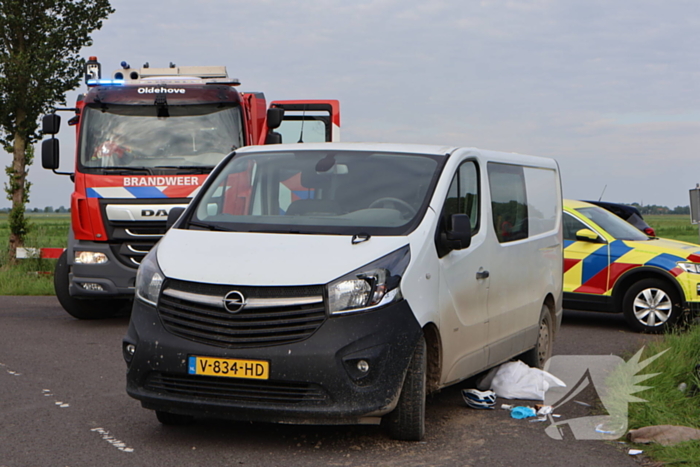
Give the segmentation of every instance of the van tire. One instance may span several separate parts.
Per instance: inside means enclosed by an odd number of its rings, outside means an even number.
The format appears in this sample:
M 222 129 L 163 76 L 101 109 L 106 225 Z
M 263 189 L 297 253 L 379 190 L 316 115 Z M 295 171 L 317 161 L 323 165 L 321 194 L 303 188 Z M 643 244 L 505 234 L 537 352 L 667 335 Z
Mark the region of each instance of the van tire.
M 156 416 L 159 422 L 164 425 L 171 426 L 179 426 L 192 424 L 194 421 L 194 417 L 189 415 L 185 415 L 167 412 L 156 410 Z
M 421 335 L 415 349 L 405 377 L 396 408 L 385 417 L 390 436 L 394 439 L 408 441 L 421 441 L 425 433 L 426 378 L 427 364 L 427 350 L 425 338 Z
M 88 299 L 82 300 L 72 297 L 69 292 L 69 277 L 70 267 L 67 262 L 67 250 L 62 253 L 57 262 L 54 273 L 54 287 L 57 299 L 66 312 L 75 318 L 85 320 L 110 318 L 128 306 L 131 300 L 109 299 Z
M 520 356 L 521 361 L 532 367 L 543 369 L 548 359 L 552 357 L 553 337 L 554 329 L 552 325 L 552 319 L 549 307 L 545 304 L 543 304 L 539 321 L 539 325 L 538 336 L 535 347 Z
M 678 294 L 674 288 L 666 282 L 655 278 L 639 280 L 631 286 L 625 294 L 622 302 L 623 314 L 631 328 L 637 332 L 656 333 L 662 333 L 674 326 L 678 320 L 682 311 L 679 302 Z

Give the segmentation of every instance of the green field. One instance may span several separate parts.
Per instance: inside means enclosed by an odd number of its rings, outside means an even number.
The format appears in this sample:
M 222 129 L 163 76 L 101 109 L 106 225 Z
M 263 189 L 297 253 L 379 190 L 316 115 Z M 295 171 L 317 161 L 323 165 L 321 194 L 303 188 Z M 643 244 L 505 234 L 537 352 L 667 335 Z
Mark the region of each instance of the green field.
M 0 238 L 2 238 L 2 251 L 0 251 L 0 295 L 54 295 L 52 273 L 55 266 L 55 260 L 28 259 L 20 261 L 20 266 L 10 267 L 7 263 L 7 247 L 9 236 L 9 231 L 6 213 L 0 213 Z M 27 215 L 30 222 L 30 232 L 26 241 L 26 246 L 35 248 L 50 247 L 65 247 L 70 223 L 70 213 L 31 213 Z M 698 228 L 690 223 L 689 217 L 685 215 L 649 215 L 644 218 L 656 231 L 658 236 L 680 240 L 693 243 L 698 243 Z
M 13 267 L 8 264 L 7 252 L 9 237 L 9 230 L 6 213 L 0 213 L 0 237 L 2 241 L 2 249 L 0 253 L 0 295 L 53 295 L 53 271 L 55 267 L 56 260 L 44 259 L 28 259 L 20 260 L 19 265 Z M 50 247 L 65 248 L 70 224 L 70 213 L 32 213 L 27 215 L 30 223 L 30 230 L 24 246 L 35 248 Z
M 669 238 L 682 241 L 698 244 L 700 239 L 698 231 L 698 226 L 690 224 L 690 219 L 688 215 L 645 215 L 644 218 L 649 225 L 654 228 L 658 237 Z

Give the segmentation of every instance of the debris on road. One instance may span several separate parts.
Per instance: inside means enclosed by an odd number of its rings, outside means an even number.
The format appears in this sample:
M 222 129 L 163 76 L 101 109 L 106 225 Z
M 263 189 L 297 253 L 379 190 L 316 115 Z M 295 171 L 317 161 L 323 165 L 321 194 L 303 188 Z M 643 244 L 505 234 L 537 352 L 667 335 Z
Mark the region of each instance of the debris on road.
M 511 411 L 511 417 L 517 419 L 522 419 L 536 416 L 536 412 L 533 407 L 521 406 L 516 406 Z

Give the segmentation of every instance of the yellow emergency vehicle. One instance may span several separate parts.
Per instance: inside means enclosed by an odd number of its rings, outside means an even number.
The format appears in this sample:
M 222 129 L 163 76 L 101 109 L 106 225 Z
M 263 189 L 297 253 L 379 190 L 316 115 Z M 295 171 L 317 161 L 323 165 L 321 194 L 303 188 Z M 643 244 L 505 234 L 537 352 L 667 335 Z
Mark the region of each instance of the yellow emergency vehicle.
M 580 201 L 564 200 L 563 226 L 564 242 L 564 305 L 565 309 L 623 313 L 630 326 L 636 331 L 657 333 L 665 331 L 675 324 L 686 309 L 692 312 L 700 311 L 700 245 L 648 236 L 618 217 L 602 208 Z

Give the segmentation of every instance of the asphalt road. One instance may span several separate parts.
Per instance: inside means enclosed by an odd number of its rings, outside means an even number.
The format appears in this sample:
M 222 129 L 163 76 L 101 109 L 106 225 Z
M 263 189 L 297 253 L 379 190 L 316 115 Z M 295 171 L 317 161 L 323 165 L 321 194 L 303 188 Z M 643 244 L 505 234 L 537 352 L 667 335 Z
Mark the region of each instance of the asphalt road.
M 441 466 L 511 466 L 515 465 L 576 466 L 634 466 L 638 463 L 626 453 L 626 446 L 613 442 L 552 439 L 545 434 L 545 424 L 511 419 L 506 410 L 478 411 L 467 408 L 462 401 L 459 389 L 474 386 L 469 380 L 430 397 L 427 408 L 427 433 L 425 441 L 417 443 L 390 440 L 380 426 L 298 426 L 201 420 L 188 427 L 164 427 L 158 423 L 153 412 L 144 409 L 125 393 L 125 366 L 119 348 L 128 323 L 127 318 L 98 321 L 78 321 L 64 313 L 54 297 L 4 297 L 0 299 L 0 467 L 31 466 L 162 466 L 167 465 L 248 466 L 401 466 L 418 465 Z M 620 316 L 566 312 L 562 330 L 555 345 L 555 355 L 621 355 L 627 358 L 652 337 L 631 333 Z

